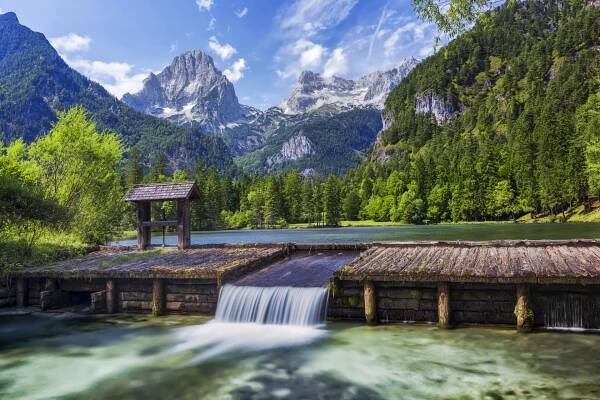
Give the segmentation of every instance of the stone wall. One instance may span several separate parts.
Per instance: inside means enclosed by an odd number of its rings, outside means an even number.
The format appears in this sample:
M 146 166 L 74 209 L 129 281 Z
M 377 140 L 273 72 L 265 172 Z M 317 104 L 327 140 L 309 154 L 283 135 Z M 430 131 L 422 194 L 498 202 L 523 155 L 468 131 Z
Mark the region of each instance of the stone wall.
M 16 289 L 15 282 L 8 278 L 0 278 L 0 307 L 5 307 L 14 306 L 16 303 Z
M 452 324 L 470 323 L 502 325 L 516 325 L 516 319 L 514 312 L 516 300 L 516 287 L 513 285 L 492 285 L 470 284 L 450 284 L 450 320 Z
M 167 313 L 189 314 L 215 314 L 218 296 L 218 291 L 216 281 L 212 280 L 173 280 L 165 281 L 166 297 L 166 309 Z
M 352 320 L 365 320 L 363 294 L 363 283 L 356 281 L 339 281 L 334 285 L 330 285 L 327 315 L 329 319 Z

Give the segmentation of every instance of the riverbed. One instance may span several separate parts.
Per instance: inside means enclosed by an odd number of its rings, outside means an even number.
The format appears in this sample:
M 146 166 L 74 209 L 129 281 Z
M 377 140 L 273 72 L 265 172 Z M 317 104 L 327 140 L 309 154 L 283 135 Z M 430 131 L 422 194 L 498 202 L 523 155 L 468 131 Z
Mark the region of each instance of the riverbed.
M 306 243 L 347 243 L 389 241 L 434 240 L 492 240 L 527 239 L 531 240 L 544 239 L 587 239 L 600 238 L 600 223 L 531 224 L 497 223 L 473 223 L 470 224 L 408 225 L 364 227 L 319 228 L 236 230 L 200 232 L 193 232 L 191 238 L 192 244 L 237 243 L 268 243 L 283 242 Z M 170 233 L 165 236 L 165 244 L 170 245 L 175 245 L 177 241 L 176 234 Z M 157 245 L 162 243 L 162 233 L 153 233 L 152 243 Z M 138 242 L 134 239 L 116 241 L 117 244 L 132 246 Z
M 71 314 L 4 317 L 0 320 L 0 399 L 165 399 L 407 399 L 600 399 L 600 335 L 546 332 L 521 335 L 512 330 L 475 327 L 447 331 L 428 325 L 391 325 L 372 327 L 356 324 L 332 323 L 319 327 L 277 326 L 210 322 L 207 318 L 178 316 L 153 319 L 145 316 L 83 317 Z

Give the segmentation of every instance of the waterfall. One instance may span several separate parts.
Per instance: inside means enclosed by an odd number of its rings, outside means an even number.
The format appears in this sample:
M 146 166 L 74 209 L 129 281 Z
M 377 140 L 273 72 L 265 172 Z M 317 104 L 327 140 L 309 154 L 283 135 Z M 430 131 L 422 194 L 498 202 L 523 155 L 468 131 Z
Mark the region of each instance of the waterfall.
M 563 295 L 548 296 L 544 298 L 543 306 L 544 316 L 544 326 L 548 328 L 563 329 L 576 329 L 574 330 L 585 329 L 595 325 L 595 321 L 591 320 L 600 314 L 600 308 L 597 304 L 583 296 L 575 294 L 565 294 Z
M 314 326 L 324 322 L 326 315 L 328 289 L 320 287 L 271 287 L 237 286 L 227 284 L 221 288 L 216 313 L 215 320 L 223 322 L 249 322 L 263 324 Z

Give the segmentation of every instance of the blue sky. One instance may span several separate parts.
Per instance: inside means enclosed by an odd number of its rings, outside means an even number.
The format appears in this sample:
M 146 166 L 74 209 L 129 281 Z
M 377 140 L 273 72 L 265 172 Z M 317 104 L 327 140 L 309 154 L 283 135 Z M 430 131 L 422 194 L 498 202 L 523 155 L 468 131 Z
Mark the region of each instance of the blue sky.
M 165 0 L 159 1 L 131 0 L 69 0 L 53 1 L 31 0 L 0 0 L 1 12 L 14 11 L 22 24 L 45 34 L 70 65 L 92 79 L 97 81 L 118 97 L 125 93 L 139 90 L 142 80 L 151 71 L 157 72 L 169 64 L 174 56 L 190 49 L 201 49 L 212 56 L 216 64 L 234 83 L 240 102 L 263 109 L 277 104 L 291 91 L 301 70 L 311 70 L 327 75 L 355 78 L 370 72 L 391 68 L 402 59 L 411 56 L 422 58 L 432 52 L 436 31 L 432 25 L 419 21 L 413 13 L 410 0 L 299 0 L 295 1 L 203 0 Z

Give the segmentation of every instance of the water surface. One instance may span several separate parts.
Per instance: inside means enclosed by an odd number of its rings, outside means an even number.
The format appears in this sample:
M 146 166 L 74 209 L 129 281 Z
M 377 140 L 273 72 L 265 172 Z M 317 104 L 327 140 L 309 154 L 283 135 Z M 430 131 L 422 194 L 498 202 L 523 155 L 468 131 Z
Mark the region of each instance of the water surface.
M 352 324 L 333 323 L 323 327 L 302 327 L 247 324 L 207 323 L 206 318 L 174 316 L 153 319 L 140 316 L 86 319 L 63 317 L 57 318 L 24 316 L 0 319 L 0 398 L 13 399 L 189 399 L 455 399 L 600 399 L 600 335 L 569 334 L 549 332 L 520 335 L 512 330 L 469 328 L 446 331 L 430 326 L 408 325 L 391 325 L 374 327 Z
M 228 231 L 194 232 L 191 239 L 193 244 L 238 243 L 269 243 L 284 242 L 307 243 L 347 243 L 385 241 L 436 240 L 471 240 L 552 239 L 600 238 L 600 223 L 533 224 L 493 223 L 477 223 L 473 224 L 406 225 L 396 226 L 293 229 L 234 230 Z M 177 238 L 175 234 L 167 234 L 166 239 L 166 244 L 175 246 Z M 155 233 L 152 239 L 152 244 L 162 244 L 162 234 Z M 124 240 L 116 242 L 123 245 L 135 245 L 137 240 Z

